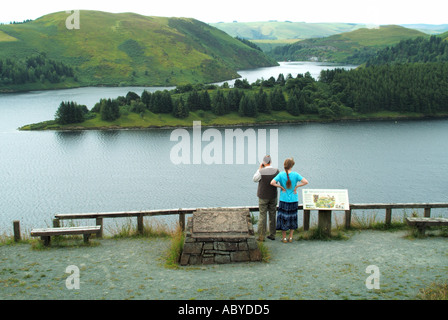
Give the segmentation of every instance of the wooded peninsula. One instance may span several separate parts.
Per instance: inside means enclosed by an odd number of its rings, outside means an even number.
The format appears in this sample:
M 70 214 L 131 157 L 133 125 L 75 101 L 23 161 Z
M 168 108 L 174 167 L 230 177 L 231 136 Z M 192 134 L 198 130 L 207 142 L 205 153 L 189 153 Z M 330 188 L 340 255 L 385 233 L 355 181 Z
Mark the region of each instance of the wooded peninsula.
M 245 79 L 236 79 L 232 88 L 226 82 L 222 85 L 192 84 L 181 85 L 170 91 L 166 90 L 153 92 L 143 91 L 140 95 L 134 92 L 112 99 L 102 99 L 90 109 L 73 101 L 61 102 L 53 120 L 24 126 L 21 130 L 72 129 L 102 129 L 192 126 L 193 121 L 202 121 L 204 125 L 234 125 L 315 121 L 421 118 L 426 117 L 448 117 L 448 79 L 447 42 L 436 36 L 429 39 L 404 40 L 394 47 L 381 50 L 364 65 L 352 70 L 338 69 L 320 71 L 319 80 L 314 79 L 309 73 L 299 74 L 295 77 L 281 74 L 276 78 L 260 79 L 251 84 Z M 432 57 L 422 62 L 420 57 Z
M 348 71 L 343 69 L 326 70 L 321 72 L 319 80 L 315 80 L 309 73 L 295 77 L 279 75 L 277 79 L 273 77 L 250 84 L 245 80 L 236 80 L 233 88 L 229 88 L 225 82 L 223 86 L 209 85 L 189 85 L 179 86 L 170 91 L 165 90 L 152 93 L 145 91 L 140 95 L 134 92 L 112 99 L 101 99 L 91 110 L 72 101 L 61 102 L 53 120 L 25 126 L 20 130 L 72 129 L 104 129 L 191 126 L 193 121 L 201 121 L 206 125 L 231 125 L 319 121 L 374 119 L 389 119 L 435 117 L 448 116 L 448 82 L 445 75 L 448 74 L 448 63 L 414 63 L 416 64 L 375 66 Z

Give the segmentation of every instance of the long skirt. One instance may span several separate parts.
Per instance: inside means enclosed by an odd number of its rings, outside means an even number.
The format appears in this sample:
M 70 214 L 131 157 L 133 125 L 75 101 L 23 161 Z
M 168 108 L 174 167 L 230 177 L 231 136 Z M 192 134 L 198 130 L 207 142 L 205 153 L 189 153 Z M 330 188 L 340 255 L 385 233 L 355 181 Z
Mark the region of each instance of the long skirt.
M 276 229 L 279 230 L 285 231 L 298 228 L 298 202 L 286 202 L 280 201 L 278 210 L 277 215 L 277 220 Z

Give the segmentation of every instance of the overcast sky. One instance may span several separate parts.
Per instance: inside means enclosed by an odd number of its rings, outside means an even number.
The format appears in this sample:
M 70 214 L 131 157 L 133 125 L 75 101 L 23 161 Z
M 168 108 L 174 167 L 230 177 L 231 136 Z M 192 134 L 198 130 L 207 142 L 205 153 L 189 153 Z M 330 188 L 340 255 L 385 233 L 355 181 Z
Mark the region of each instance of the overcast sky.
M 109 12 L 133 12 L 149 16 L 184 17 L 192 17 L 207 23 L 218 22 L 231 22 L 235 20 L 242 22 L 276 20 L 280 21 L 329 22 L 363 23 L 380 25 L 387 24 L 412 24 L 416 23 L 437 24 L 448 24 L 447 0 L 428 0 L 424 1 L 408 0 L 305 0 L 201 0 L 128 0 L 124 1 L 84 0 L 65 1 L 61 0 L 14 0 L 10 1 L 2 0 L 2 5 L 0 11 L 0 22 L 21 21 L 28 19 L 34 19 L 49 13 L 68 10 L 97 10 Z

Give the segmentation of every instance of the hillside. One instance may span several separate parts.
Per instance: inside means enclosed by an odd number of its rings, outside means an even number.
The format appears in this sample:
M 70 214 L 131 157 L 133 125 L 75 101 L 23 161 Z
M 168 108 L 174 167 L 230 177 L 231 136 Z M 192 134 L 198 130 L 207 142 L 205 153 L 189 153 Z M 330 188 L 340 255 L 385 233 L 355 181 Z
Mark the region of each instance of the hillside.
M 277 60 L 312 60 L 351 63 L 358 64 L 362 63 L 378 50 L 396 44 L 402 40 L 411 39 L 418 37 L 428 37 L 430 36 L 419 31 L 394 25 L 389 25 L 371 29 L 363 28 L 349 32 L 330 36 L 325 38 L 316 38 L 304 40 L 293 44 L 275 48 L 270 54 Z
M 131 13 L 114 14 L 96 11 L 80 11 L 80 29 L 66 29 L 66 19 L 71 15 L 65 12 L 53 13 L 27 23 L 0 26 L 0 59 L 24 59 L 39 53 L 45 53 L 47 57 L 73 67 L 75 71 L 75 78 L 57 86 L 62 87 L 103 85 L 107 86 L 130 85 L 157 86 L 215 82 L 238 77 L 237 70 L 276 65 L 276 62 L 263 54 L 221 31 L 195 19 L 181 18 L 150 17 Z M 38 82 L 32 86 L 37 89 L 49 85 Z M 11 90 L 18 89 L 10 86 Z
M 438 36 L 444 40 L 448 41 L 448 31 L 444 33 Z

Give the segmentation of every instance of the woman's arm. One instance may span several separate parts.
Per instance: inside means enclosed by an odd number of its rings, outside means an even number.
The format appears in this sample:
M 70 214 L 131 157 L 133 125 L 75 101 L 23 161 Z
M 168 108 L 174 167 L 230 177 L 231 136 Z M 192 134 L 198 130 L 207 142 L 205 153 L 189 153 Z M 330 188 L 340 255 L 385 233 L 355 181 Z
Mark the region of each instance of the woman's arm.
M 286 192 L 285 188 L 283 187 L 279 184 L 278 183 L 275 179 L 273 179 L 270 184 L 275 187 L 281 188 L 283 192 Z
M 294 189 L 294 193 L 296 194 L 297 193 L 297 189 L 300 187 L 308 184 L 308 180 L 307 182 L 306 178 L 304 178 L 299 182 L 301 183 L 298 183 Z

